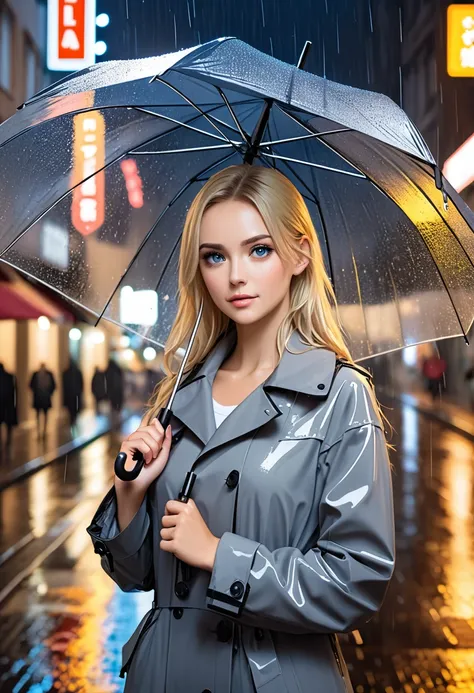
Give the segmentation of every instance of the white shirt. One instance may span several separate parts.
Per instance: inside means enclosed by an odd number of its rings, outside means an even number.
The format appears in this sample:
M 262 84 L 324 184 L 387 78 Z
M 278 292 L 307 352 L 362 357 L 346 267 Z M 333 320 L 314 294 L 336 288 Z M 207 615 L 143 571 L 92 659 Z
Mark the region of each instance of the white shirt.
M 213 403 L 214 413 L 216 424 L 217 428 L 222 422 L 238 405 L 229 405 L 227 406 L 219 404 L 213 397 Z

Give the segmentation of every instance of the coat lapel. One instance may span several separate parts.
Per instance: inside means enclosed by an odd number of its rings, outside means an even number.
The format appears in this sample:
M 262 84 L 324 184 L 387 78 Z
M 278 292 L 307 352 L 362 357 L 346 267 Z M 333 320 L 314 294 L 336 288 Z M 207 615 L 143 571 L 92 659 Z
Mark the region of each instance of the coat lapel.
M 302 342 L 297 331 L 293 332 L 288 343 L 290 349 L 304 353 L 293 354 L 286 349 L 278 365 L 268 378 L 259 386 L 216 428 L 212 400 L 212 386 L 217 372 L 224 361 L 233 350 L 236 342 L 236 330 L 231 328 L 216 344 L 198 371 L 178 389 L 172 407 L 173 415 L 178 419 L 198 437 L 204 446 L 200 453 L 199 457 L 221 445 L 226 444 L 259 428 L 282 413 L 274 404 L 269 393 L 274 387 L 309 394 L 319 398 L 327 398 L 334 373 L 336 358 L 334 352 L 323 348 L 310 348 Z

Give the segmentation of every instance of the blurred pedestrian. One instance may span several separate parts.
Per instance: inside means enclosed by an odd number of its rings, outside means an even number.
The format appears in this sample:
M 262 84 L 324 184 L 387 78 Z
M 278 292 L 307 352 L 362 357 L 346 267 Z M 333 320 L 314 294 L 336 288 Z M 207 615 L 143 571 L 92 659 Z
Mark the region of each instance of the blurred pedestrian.
M 114 424 L 118 423 L 118 415 L 122 409 L 124 396 L 124 381 L 123 372 L 121 368 L 113 359 L 109 359 L 108 365 L 105 371 L 105 375 L 107 394 L 107 399 L 109 400 L 111 407 L 112 419 Z
M 16 379 L 14 375 L 5 370 L 3 363 L 0 363 L 0 444 L 2 440 L 2 424 L 5 423 L 7 430 L 6 444 L 8 448 L 11 444 L 12 434 L 12 428 L 17 425 L 16 392 Z
M 83 409 L 83 377 L 81 371 L 75 361 L 71 360 L 68 368 L 64 371 L 62 376 L 63 392 L 63 406 L 65 406 L 69 414 L 70 425 L 73 425 L 76 421 L 78 413 Z
M 422 370 L 424 376 L 426 380 L 428 391 L 430 392 L 433 403 L 441 392 L 441 385 L 444 379 L 444 375 L 446 370 L 446 361 L 437 354 L 434 353 L 428 357 L 423 359 Z
M 100 369 L 96 366 L 92 380 L 91 387 L 92 393 L 94 397 L 95 401 L 95 405 L 96 415 L 100 415 L 101 403 L 102 402 L 107 400 L 107 388 L 105 375 L 105 371 Z
M 52 372 L 47 369 L 45 363 L 41 363 L 39 370 L 33 373 L 30 383 L 30 387 L 33 393 L 33 407 L 36 411 L 37 419 L 37 427 L 38 439 L 40 436 L 40 413 L 42 410 L 44 419 L 43 430 L 43 438 L 46 434 L 48 412 L 52 405 L 51 397 L 56 388 L 56 383 Z

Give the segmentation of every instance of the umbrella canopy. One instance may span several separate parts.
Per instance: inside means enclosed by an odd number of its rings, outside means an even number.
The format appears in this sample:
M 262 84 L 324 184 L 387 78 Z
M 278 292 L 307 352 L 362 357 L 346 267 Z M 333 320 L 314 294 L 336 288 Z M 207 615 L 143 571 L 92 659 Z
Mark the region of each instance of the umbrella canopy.
M 68 297 L 94 314 L 127 327 L 155 343 L 164 343 L 176 313 L 177 269 L 180 236 L 188 206 L 206 180 L 219 169 L 242 162 L 277 168 L 293 182 L 304 197 L 319 236 L 349 347 L 356 360 L 425 341 L 468 333 L 474 314 L 474 215 L 443 177 L 416 127 L 394 102 L 382 95 L 331 82 L 266 55 L 235 38 L 222 38 L 193 48 L 153 58 L 101 63 L 64 79 L 39 93 L 0 127 L 0 257 Z M 44 237 L 54 238 L 52 259 L 44 251 Z

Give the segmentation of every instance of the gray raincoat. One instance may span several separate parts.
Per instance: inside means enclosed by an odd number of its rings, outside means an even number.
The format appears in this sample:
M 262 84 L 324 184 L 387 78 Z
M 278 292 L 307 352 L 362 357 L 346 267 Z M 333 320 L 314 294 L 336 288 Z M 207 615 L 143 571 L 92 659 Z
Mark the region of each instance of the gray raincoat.
M 216 428 L 212 404 L 212 385 L 216 372 L 235 346 L 235 329 L 217 342 L 203 364 L 192 371 L 180 386 L 173 403 L 172 448 L 163 474 L 152 483 L 139 510 L 124 531 L 118 529 L 114 488 L 105 495 L 88 530 L 105 572 L 125 591 L 155 590 L 153 606 L 123 648 L 122 675 L 126 674 L 126 693 L 342 693 L 353 690 L 335 633 L 359 628 L 380 608 L 394 568 L 394 526 L 390 467 L 382 423 L 372 401 L 372 388 L 366 370 L 339 362 L 332 351 L 304 346 L 296 329 L 290 337 L 289 349 L 307 352 L 295 355 L 286 350 L 276 369 Z M 190 469 L 197 474 L 192 496 L 211 532 L 220 539 L 212 574 L 205 570 L 181 568 L 174 555 L 159 549 L 161 522 L 166 501 L 176 498 Z

